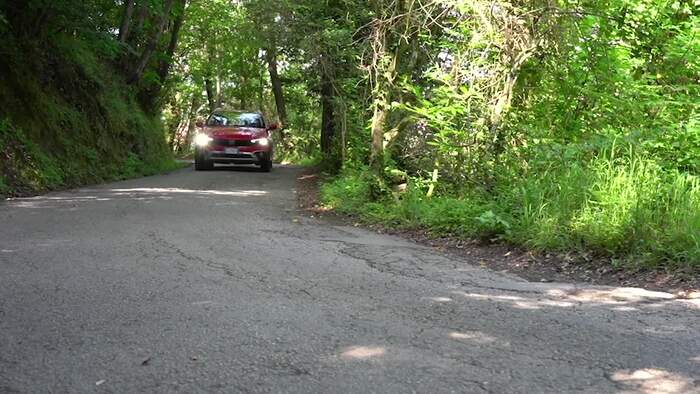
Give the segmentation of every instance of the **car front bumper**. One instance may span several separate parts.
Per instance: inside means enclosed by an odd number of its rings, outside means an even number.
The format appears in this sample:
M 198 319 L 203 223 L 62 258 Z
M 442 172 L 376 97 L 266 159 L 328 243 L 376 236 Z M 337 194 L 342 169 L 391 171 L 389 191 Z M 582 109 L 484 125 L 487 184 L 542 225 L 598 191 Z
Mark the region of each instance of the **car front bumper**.
M 263 150 L 239 150 L 235 153 L 227 152 L 224 150 L 197 148 L 196 155 L 201 160 L 211 161 L 215 163 L 244 164 L 259 164 L 267 160 L 271 160 L 271 151 Z

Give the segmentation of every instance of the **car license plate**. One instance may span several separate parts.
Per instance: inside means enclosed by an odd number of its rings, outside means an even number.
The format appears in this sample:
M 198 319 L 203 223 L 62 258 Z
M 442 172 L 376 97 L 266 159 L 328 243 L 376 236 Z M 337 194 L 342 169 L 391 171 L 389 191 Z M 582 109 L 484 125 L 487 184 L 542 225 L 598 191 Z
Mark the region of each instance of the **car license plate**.
M 232 147 L 228 147 L 226 148 L 225 149 L 225 153 L 228 154 L 238 154 L 240 149 Z

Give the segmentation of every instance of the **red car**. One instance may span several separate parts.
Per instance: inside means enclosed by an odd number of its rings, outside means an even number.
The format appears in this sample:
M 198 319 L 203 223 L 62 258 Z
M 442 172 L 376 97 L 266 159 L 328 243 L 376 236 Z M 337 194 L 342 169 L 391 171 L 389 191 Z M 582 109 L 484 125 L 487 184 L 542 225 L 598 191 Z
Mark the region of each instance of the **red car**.
M 241 164 L 257 164 L 263 171 L 268 172 L 272 169 L 273 147 L 271 139 L 271 131 L 277 129 L 277 124 L 267 124 L 260 113 L 226 110 L 215 110 L 204 124 L 199 124 L 200 131 L 195 137 L 195 170 L 208 170 L 213 169 L 214 163 Z

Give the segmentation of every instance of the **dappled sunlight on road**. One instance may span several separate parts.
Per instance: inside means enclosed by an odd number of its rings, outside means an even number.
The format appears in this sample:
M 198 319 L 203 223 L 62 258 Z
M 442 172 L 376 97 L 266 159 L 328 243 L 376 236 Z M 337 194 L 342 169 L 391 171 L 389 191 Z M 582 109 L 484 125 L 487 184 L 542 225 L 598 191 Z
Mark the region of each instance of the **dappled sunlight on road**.
M 453 300 L 452 298 L 446 297 L 429 297 L 428 299 L 432 300 L 432 301 L 441 303 L 452 302 Z
M 632 371 L 628 370 L 623 370 L 613 373 L 610 377 L 611 381 L 621 384 L 623 387 L 621 393 L 666 394 L 699 393 L 697 387 L 693 387 L 693 379 L 679 374 L 670 372 L 662 369 L 650 368 L 645 368 Z
M 177 188 L 114 188 L 112 189 L 80 189 L 69 195 L 48 195 L 32 197 L 7 199 L 7 203 L 13 207 L 21 208 L 36 209 L 67 208 L 74 211 L 76 205 L 80 203 L 101 202 L 120 200 L 141 201 L 148 203 L 155 200 L 171 200 L 180 196 L 200 198 L 229 197 L 258 197 L 267 195 L 268 191 L 258 190 L 205 190 Z
M 661 308 L 671 303 L 693 308 L 700 308 L 700 293 L 691 293 L 682 297 L 673 294 L 636 288 L 591 288 L 569 289 L 565 288 L 559 289 L 540 290 L 535 289 L 530 291 L 512 290 L 519 295 L 512 295 L 492 294 L 488 292 L 468 292 L 459 290 L 451 291 L 452 295 L 457 295 L 463 298 L 475 300 L 482 300 L 508 304 L 514 308 L 535 310 L 548 307 L 563 308 L 594 306 L 605 306 L 610 310 L 621 312 L 639 311 L 638 305 L 643 305 L 647 308 Z M 443 300 L 452 300 L 446 297 L 431 297 L 432 301 Z
M 70 203 L 94 202 L 107 201 L 113 200 L 111 198 L 106 196 L 102 197 L 92 196 L 67 196 L 63 197 L 51 196 L 36 196 L 38 197 L 18 198 L 7 199 L 8 203 L 14 207 L 20 208 L 43 209 L 52 208 Z
M 474 293 L 470 293 L 462 291 L 454 291 L 451 293 L 470 299 L 486 300 L 500 302 L 504 302 L 509 304 L 513 307 L 519 309 L 540 309 L 547 306 L 556 307 L 570 307 L 574 306 L 574 303 L 565 301 L 542 299 L 530 299 L 518 296 L 509 296 L 497 295 Z
M 551 296 L 565 298 L 575 301 L 584 302 L 590 302 L 590 301 L 607 304 L 617 304 L 623 302 L 638 302 L 654 300 L 670 300 L 676 297 L 672 294 L 663 292 L 651 291 L 639 288 L 617 288 L 607 289 L 588 288 L 584 289 L 578 289 L 571 291 L 555 289 L 546 292 Z
M 267 194 L 267 191 L 255 190 L 229 191 L 213 190 L 199 190 L 191 189 L 169 188 L 129 188 L 125 189 L 108 189 L 116 195 L 128 195 L 132 193 L 161 193 L 166 194 L 170 193 L 185 194 L 208 195 L 233 196 L 245 197 L 248 196 L 261 196 Z
M 385 355 L 386 349 L 382 347 L 362 346 L 354 346 L 344 350 L 341 354 L 341 357 L 347 359 L 363 360 L 368 359 L 379 357 Z
M 458 340 L 463 340 L 476 343 L 483 344 L 487 344 L 496 342 L 496 338 L 479 331 L 468 331 L 460 332 L 454 331 L 449 334 L 450 338 Z
M 700 293 L 695 292 L 680 296 L 665 292 L 645 290 L 640 288 L 619 287 L 617 288 L 588 288 L 572 290 L 551 290 L 546 293 L 551 296 L 581 303 L 592 303 L 613 306 L 612 310 L 623 311 L 629 311 L 638 310 L 632 305 L 639 304 L 643 304 L 651 308 L 656 308 L 665 306 L 670 302 L 682 304 L 691 307 L 700 308 Z

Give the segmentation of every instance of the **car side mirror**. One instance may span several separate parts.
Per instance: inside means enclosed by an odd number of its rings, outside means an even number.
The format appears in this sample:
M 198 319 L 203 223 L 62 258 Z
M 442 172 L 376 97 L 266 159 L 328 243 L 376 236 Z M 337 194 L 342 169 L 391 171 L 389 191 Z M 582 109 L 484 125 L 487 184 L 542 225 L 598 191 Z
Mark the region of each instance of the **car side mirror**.
M 273 130 L 277 130 L 279 127 L 280 126 L 276 123 L 272 123 L 268 125 L 268 130 L 272 131 Z
M 200 120 L 199 120 L 195 122 L 195 126 L 199 128 L 203 127 L 204 126 L 204 122 Z

